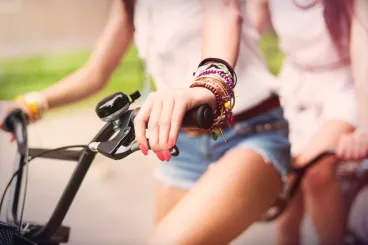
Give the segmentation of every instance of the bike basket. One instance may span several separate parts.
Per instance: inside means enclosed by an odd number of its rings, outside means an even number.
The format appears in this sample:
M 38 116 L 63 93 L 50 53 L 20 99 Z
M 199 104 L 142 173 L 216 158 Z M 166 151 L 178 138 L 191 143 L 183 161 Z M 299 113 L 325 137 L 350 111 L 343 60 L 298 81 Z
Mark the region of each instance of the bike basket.
M 9 224 L 4 223 L 0 221 L 0 244 L 3 245 L 14 245 L 14 236 L 17 230 L 17 227 Z

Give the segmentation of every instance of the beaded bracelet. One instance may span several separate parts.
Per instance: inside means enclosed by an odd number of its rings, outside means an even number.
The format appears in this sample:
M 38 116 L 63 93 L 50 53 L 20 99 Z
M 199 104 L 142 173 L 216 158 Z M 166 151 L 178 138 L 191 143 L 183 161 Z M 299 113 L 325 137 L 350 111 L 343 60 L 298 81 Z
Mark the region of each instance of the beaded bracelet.
M 215 118 L 214 122 L 210 130 L 213 140 L 217 140 L 219 134 L 221 134 L 225 142 L 226 142 L 222 129 L 227 121 L 231 126 L 234 122 L 234 118 L 230 109 L 233 107 L 231 103 L 232 99 L 224 90 L 220 87 L 221 83 L 216 81 L 209 80 L 207 81 L 198 81 L 193 83 L 191 87 L 202 87 L 207 89 L 211 91 L 215 95 L 216 99 L 217 107 L 214 112 Z
M 210 131 L 214 140 L 217 140 L 218 134 L 222 134 L 223 139 L 226 142 L 222 129 L 227 124 L 231 127 L 234 123 L 234 117 L 232 111 L 235 104 L 235 99 L 234 95 L 233 90 L 236 85 L 237 80 L 235 72 L 227 62 L 223 60 L 215 58 L 207 58 L 200 63 L 197 70 L 193 75 L 195 76 L 195 80 L 190 87 L 202 87 L 209 90 L 215 95 L 216 99 L 216 107 L 214 114 L 215 119 Z
M 233 81 L 230 76 L 229 76 L 225 73 L 220 70 L 212 69 L 207 69 L 209 70 L 205 70 L 198 74 L 196 77 L 201 77 L 210 76 L 215 77 L 217 76 L 223 79 L 230 87 L 232 89 L 234 88 L 234 84 Z
M 198 70 L 202 70 L 203 68 L 207 69 L 209 68 L 205 68 L 207 64 L 208 65 L 225 67 L 225 69 L 224 70 L 230 73 L 233 79 L 235 88 L 237 81 L 237 77 L 235 72 L 233 68 L 225 61 L 221 59 L 215 58 L 207 58 L 200 62 L 200 63 L 198 67 Z
M 48 104 L 46 100 L 40 93 L 35 92 L 31 92 L 21 96 L 15 97 L 15 101 L 23 103 L 26 105 L 30 113 L 31 119 L 33 121 L 39 120 L 45 114 L 48 109 Z
M 236 77 L 228 70 L 226 66 L 221 63 L 208 63 L 198 68 L 198 69 L 195 73 L 195 78 L 202 77 L 200 76 L 207 75 L 212 75 L 221 77 L 232 89 L 236 86 Z
M 207 63 L 219 63 L 225 65 L 228 71 L 230 71 L 233 76 L 236 77 L 236 75 L 232 67 L 225 61 L 221 59 L 215 58 L 207 58 L 205 59 L 201 62 L 200 63 L 198 66 L 198 68 L 199 68 Z
M 232 126 L 234 123 L 234 118 L 232 112 L 232 108 L 234 107 L 235 99 L 233 95 L 229 94 L 229 90 L 226 89 L 223 82 L 215 80 L 209 79 L 202 79 L 196 80 L 190 87 L 201 87 L 205 88 L 209 90 L 214 94 L 216 98 L 216 102 L 217 106 L 214 112 L 215 119 L 210 131 L 214 140 L 217 140 L 219 134 L 221 134 L 225 142 L 226 142 L 222 129 L 225 125 L 225 122 Z

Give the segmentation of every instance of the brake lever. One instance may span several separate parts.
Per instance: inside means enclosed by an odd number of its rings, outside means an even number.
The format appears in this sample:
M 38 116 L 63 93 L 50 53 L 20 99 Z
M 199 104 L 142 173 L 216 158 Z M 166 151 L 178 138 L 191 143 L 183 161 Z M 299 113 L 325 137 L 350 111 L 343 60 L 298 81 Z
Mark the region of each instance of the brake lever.
M 171 148 L 169 152 L 170 152 L 171 156 L 177 157 L 180 153 L 179 149 L 175 144 L 174 147 Z M 140 149 L 135 139 L 132 143 L 131 147 L 131 151 L 133 152 L 141 150 Z M 150 146 L 149 141 L 147 138 L 149 150 L 150 148 L 151 150 Z
M 104 142 L 94 142 L 89 145 L 90 150 L 100 153 L 107 157 L 117 160 L 121 159 L 125 157 L 130 154 L 129 151 L 129 147 L 135 139 L 134 126 L 132 122 L 132 117 L 135 110 L 130 110 L 121 115 L 120 118 L 115 122 L 119 122 L 115 126 L 116 129 L 119 130 L 118 134 L 112 139 L 108 141 Z M 117 153 L 119 149 L 119 153 Z
M 112 154 L 106 154 L 106 152 L 102 152 L 99 150 L 99 146 L 102 142 L 94 142 L 89 145 L 89 147 L 92 151 L 101 153 L 102 154 L 112 159 L 116 160 L 120 160 L 126 157 L 135 152 L 140 150 L 140 149 L 136 140 L 134 140 L 127 146 L 122 145 Z M 179 150 L 177 146 L 176 145 L 171 149 L 170 150 L 170 154 L 175 157 L 179 155 Z
M 120 128 L 119 133 L 112 139 L 108 141 L 104 142 L 93 142 L 89 144 L 89 148 L 91 151 L 100 153 L 107 157 L 115 160 L 119 160 L 124 158 L 136 151 L 140 150 L 138 145 L 135 139 L 135 135 L 134 126 L 132 119 L 136 110 L 129 110 L 120 117 L 118 128 Z M 174 146 L 170 151 L 171 156 L 179 156 L 179 150 L 177 146 Z

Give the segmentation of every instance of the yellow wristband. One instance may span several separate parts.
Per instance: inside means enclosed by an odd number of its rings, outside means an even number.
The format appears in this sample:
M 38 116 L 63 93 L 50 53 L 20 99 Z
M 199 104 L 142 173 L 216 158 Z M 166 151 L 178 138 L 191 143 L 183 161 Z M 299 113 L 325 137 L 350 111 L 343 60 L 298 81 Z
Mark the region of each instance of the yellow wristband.
M 46 100 L 39 94 L 35 92 L 30 93 L 26 94 L 23 96 L 19 96 L 15 98 L 15 101 L 17 101 L 25 104 L 28 108 L 32 118 L 30 119 L 35 120 L 37 120 L 41 118 L 48 108 L 48 106 Z

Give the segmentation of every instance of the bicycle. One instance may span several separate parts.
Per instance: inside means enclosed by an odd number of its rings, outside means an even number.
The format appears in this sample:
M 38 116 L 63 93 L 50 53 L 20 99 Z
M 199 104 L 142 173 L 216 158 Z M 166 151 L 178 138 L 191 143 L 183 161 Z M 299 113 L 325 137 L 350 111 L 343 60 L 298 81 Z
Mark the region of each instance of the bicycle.
M 70 227 L 62 226 L 62 222 L 65 217 L 82 182 L 96 154 L 98 153 L 115 160 L 123 159 L 139 149 L 134 140 L 134 127 L 132 120 L 140 108 L 129 110 L 129 106 L 140 97 L 139 91 L 128 96 L 122 93 L 116 93 L 102 100 L 96 107 L 96 112 L 99 118 L 107 123 L 92 140 L 89 145 L 79 145 L 69 146 L 52 149 L 28 148 L 27 142 L 26 119 L 23 113 L 18 110 L 9 115 L 6 121 L 6 127 L 15 134 L 18 147 L 18 164 L 12 178 L 16 181 L 12 189 L 12 197 L 9 203 L 7 215 L 7 225 L 0 223 L 0 228 L 5 233 L 14 238 L 13 243 L 4 243 L 4 245 L 18 244 L 23 245 L 57 245 L 61 243 L 67 243 L 69 239 Z M 77 161 L 78 165 L 68 183 L 55 209 L 48 222 L 44 226 L 27 222 L 23 227 L 22 214 L 19 222 L 18 217 L 18 209 L 22 182 L 23 170 L 27 163 L 28 157 L 30 161 L 38 157 L 71 161 Z M 293 169 L 291 172 L 296 174 L 296 180 L 286 189 L 275 203 L 259 221 L 270 222 L 276 219 L 285 209 L 299 187 L 304 176 L 308 169 L 324 158 L 334 155 L 334 151 L 330 150 L 320 154 L 304 167 Z M 206 104 L 187 112 L 182 123 L 182 127 L 207 129 L 212 125 L 213 119 L 212 109 Z M 348 210 L 352 207 L 359 192 L 368 185 L 368 166 L 366 171 L 354 178 L 358 180 L 349 193 L 348 204 Z M 346 241 L 350 244 L 367 244 L 349 228 Z M 179 149 L 175 146 L 171 151 L 172 156 L 179 155 Z M 77 151 L 69 148 L 83 148 Z M 2 231 L 0 230 L 0 239 L 2 239 Z
M 116 160 L 120 160 L 139 150 L 139 148 L 135 140 L 133 120 L 140 108 L 129 110 L 130 105 L 134 103 L 140 96 L 140 92 L 136 91 L 129 96 L 123 93 L 116 93 L 100 101 L 96 107 L 96 113 L 99 118 L 106 123 L 88 145 L 76 145 L 63 147 L 52 149 L 28 148 L 27 137 L 27 118 L 23 112 L 19 110 L 13 112 L 5 119 L 5 125 L 8 130 L 14 133 L 18 148 L 18 159 L 16 162 L 16 170 L 13 175 L 6 188 L 0 203 L 0 211 L 7 190 L 15 180 L 15 184 L 12 187 L 7 213 L 7 224 L 0 223 L 0 245 L 57 245 L 69 242 L 70 227 L 63 226 L 62 223 L 97 153 L 99 153 L 109 158 Z M 73 173 L 49 220 L 45 225 L 41 225 L 30 222 L 22 222 L 23 211 L 21 209 L 20 219 L 18 219 L 18 210 L 24 169 L 30 161 L 39 157 L 53 159 L 72 161 L 77 161 L 78 164 Z M 185 115 L 182 124 L 182 128 L 193 128 L 208 129 L 212 126 L 214 118 L 212 108 L 206 104 L 189 110 Z M 175 145 L 170 151 L 171 155 L 175 157 L 179 155 L 179 150 Z M 71 150 L 71 148 L 82 148 L 82 150 Z
M 348 182 L 350 185 L 350 189 L 345 192 L 346 201 L 345 205 L 348 218 L 351 215 L 354 204 L 359 194 L 364 188 L 368 188 L 368 161 L 366 161 L 361 164 L 350 162 L 352 163 L 340 162 L 338 165 L 336 173 L 337 177 L 342 181 Z M 314 158 L 307 164 L 305 166 L 292 169 L 291 172 L 296 175 L 295 180 L 286 188 L 273 205 L 260 219 L 261 222 L 271 222 L 276 220 L 285 210 L 299 188 L 302 181 L 309 168 L 314 166 L 327 157 L 335 156 L 335 150 L 328 150 L 321 153 Z M 368 241 L 363 239 L 354 229 L 347 224 L 346 230 L 345 241 L 346 244 L 357 245 L 368 245 Z M 366 227 L 366 228 L 368 232 L 368 227 Z

